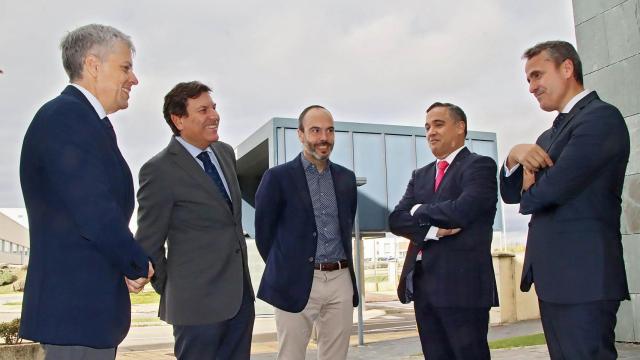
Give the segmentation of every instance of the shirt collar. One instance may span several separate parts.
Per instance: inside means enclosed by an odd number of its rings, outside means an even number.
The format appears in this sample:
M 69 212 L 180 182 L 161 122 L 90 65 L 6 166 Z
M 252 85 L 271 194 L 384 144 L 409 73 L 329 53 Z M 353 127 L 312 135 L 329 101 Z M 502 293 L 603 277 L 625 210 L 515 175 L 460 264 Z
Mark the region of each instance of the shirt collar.
M 451 153 L 445 158 L 441 160 L 438 159 L 436 163 L 436 164 L 442 161 L 446 161 L 449 164 L 451 164 L 459 152 L 467 146 L 465 145 L 462 146 Z
M 82 86 L 75 83 L 73 83 L 69 84 L 71 85 L 78 89 L 87 99 L 94 109 L 98 115 L 100 119 L 104 119 L 107 115 L 105 110 L 104 109 L 104 108 L 97 98 L 90 92 Z
M 302 154 L 300 156 L 303 168 L 306 170 L 314 169 L 317 173 L 317 169 L 315 165 L 305 158 L 304 153 L 300 153 Z M 330 162 L 331 161 L 327 160 L 327 169 L 329 166 Z
M 575 95 L 565 106 L 562 110 L 562 113 L 569 113 L 576 104 L 586 96 L 594 90 L 584 89 L 583 91 Z
M 210 156 L 211 154 L 212 156 L 213 152 L 210 146 L 208 146 L 204 149 L 201 149 L 191 144 L 181 137 L 179 136 L 174 136 L 175 138 L 194 158 L 204 151 L 208 152 Z

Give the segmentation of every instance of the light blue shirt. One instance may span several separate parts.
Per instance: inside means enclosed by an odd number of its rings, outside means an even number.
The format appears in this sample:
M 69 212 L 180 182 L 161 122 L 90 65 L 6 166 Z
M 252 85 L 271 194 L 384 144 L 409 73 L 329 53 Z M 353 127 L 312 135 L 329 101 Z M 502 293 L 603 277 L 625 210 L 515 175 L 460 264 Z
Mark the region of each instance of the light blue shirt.
M 204 166 L 201 160 L 200 161 L 197 157 L 201 152 L 206 151 L 213 164 L 218 172 L 220 176 L 226 191 L 231 200 L 231 196 L 227 182 L 218 160 L 213 151 L 209 146 L 204 149 L 201 149 L 189 143 L 180 136 L 175 136 L 175 138 L 189 153 L 195 160 L 204 171 Z

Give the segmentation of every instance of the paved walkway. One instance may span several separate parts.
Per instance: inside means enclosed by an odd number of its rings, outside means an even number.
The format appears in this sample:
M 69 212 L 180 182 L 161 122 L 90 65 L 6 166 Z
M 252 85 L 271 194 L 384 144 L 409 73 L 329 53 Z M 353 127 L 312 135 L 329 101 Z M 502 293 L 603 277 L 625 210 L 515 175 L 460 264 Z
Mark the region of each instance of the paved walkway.
M 348 360 L 392 359 L 405 360 L 418 360 L 423 358 L 420 349 L 419 338 L 416 336 L 368 343 L 364 346 L 353 346 L 349 349 Z M 549 356 L 545 345 L 539 345 L 521 348 L 491 350 L 491 358 L 495 360 L 548 360 Z M 175 359 L 171 348 L 153 350 L 126 352 L 118 354 L 117 360 L 164 360 Z M 258 344 L 252 351 L 251 360 L 271 360 L 276 359 L 275 344 Z M 618 343 L 616 346 L 621 360 L 640 360 L 640 345 Z M 307 359 L 316 359 L 316 350 L 311 347 L 307 353 Z M 271 351 L 266 353 L 261 351 L 269 351 L 269 347 Z
M 357 347 L 357 336 L 352 336 L 351 340 L 352 346 L 349 350 L 348 360 L 372 360 L 379 359 L 418 360 L 423 358 L 417 333 L 414 328 L 408 331 L 378 332 L 364 334 L 366 345 Z M 119 350 L 117 360 L 174 360 L 172 330 L 171 326 L 147 326 L 138 322 L 138 327 L 133 327 L 129 335 Z M 275 325 L 272 317 L 257 317 L 254 331 L 251 360 L 271 360 L 276 358 L 277 346 L 275 339 Z M 542 329 L 539 320 L 532 320 L 490 327 L 488 337 L 490 341 L 524 335 L 541 333 Z M 546 345 L 511 349 L 492 350 L 491 355 L 493 360 L 530 360 L 549 359 Z M 640 360 L 640 345 L 619 343 L 616 346 L 621 360 Z M 134 317 L 142 320 L 154 318 L 157 310 L 157 305 L 134 305 Z M 0 305 L 0 318 L 12 319 L 19 316 L 20 306 Z M 384 311 L 385 307 L 378 303 L 378 310 L 370 310 L 365 313 L 365 318 L 372 319 L 384 317 L 386 312 L 392 314 L 393 310 Z M 316 348 L 311 344 L 307 353 L 307 359 L 316 359 Z M 0 303 L 7 301 L 20 301 L 19 297 L 6 296 L 0 296 Z M 405 306 L 393 303 L 389 306 L 392 309 Z M 149 325 L 158 323 L 153 321 Z

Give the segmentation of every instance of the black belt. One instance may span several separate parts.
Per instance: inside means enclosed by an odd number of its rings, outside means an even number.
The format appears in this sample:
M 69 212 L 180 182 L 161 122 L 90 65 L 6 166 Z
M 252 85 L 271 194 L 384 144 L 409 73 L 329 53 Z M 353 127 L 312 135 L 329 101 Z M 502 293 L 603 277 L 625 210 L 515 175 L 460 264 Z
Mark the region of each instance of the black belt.
M 322 271 L 333 271 L 341 269 L 348 268 L 348 264 L 347 260 L 342 260 L 338 261 L 322 263 L 315 263 L 314 265 L 314 269 Z

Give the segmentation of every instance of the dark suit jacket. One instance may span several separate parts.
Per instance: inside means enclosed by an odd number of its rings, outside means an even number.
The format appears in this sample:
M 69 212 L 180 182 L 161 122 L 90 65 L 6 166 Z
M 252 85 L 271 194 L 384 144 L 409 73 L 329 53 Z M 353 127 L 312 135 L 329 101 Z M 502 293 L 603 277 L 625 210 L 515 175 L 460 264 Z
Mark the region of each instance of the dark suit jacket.
M 312 284 L 317 243 L 317 228 L 312 203 L 300 155 L 291 161 L 267 170 L 264 174 L 256 194 L 255 230 L 257 247 L 266 265 L 258 292 L 258 297 L 278 308 L 290 312 L 301 312 L 307 304 Z M 359 300 L 355 279 L 352 256 L 352 231 L 357 201 L 355 177 L 354 172 L 334 163 L 330 163 L 329 168 L 332 174 L 338 208 L 342 244 L 348 261 L 353 287 L 353 306 L 357 306 Z
M 438 190 L 434 193 L 435 173 L 435 162 L 414 171 L 404 196 L 389 217 L 389 227 L 394 234 L 408 238 L 411 242 L 405 260 L 398 289 L 398 297 L 403 303 L 411 302 L 411 296 L 407 294 L 407 285 L 411 290 L 413 283 L 409 274 L 413 272 L 418 251 L 423 248 L 422 263 L 421 298 L 426 299 L 434 306 L 459 307 L 487 307 L 499 305 L 491 256 L 492 227 L 496 211 L 497 195 L 497 166 L 492 158 L 475 154 L 464 148 L 457 155 L 448 168 Z M 431 226 L 448 229 L 457 228 L 463 229 L 458 234 L 435 240 L 423 241 Z M 422 204 L 412 216 L 409 212 L 415 204 Z
M 216 185 L 189 153 L 174 137 L 167 147 L 142 166 L 139 177 L 140 187 L 138 194 L 138 228 L 135 238 L 152 257 L 156 271 L 152 281 L 153 288 L 161 295 L 159 315 L 166 322 L 176 325 L 193 325 L 210 324 L 232 318 L 238 311 L 242 302 L 243 286 L 243 274 L 249 279 L 246 242 L 243 234 L 241 218 L 241 194 L 237 178 L 234 150 L 226 143 L 215 141 L 211 146 L 219 162 L 230 192 L 233 205 L 232 212 Z M 165 242 L 168 250 L 165 256 Z
M 83 94 L 73 86 L 68 86 L 61 95 L 45 104 L 36 114 L 27 131 L 23 144 L 20 165 L 21 184 L 29 219 L 31 251 L 23 301 L 20 335 L 24 338 L 50 344 L 87 346 L 97 348 L 109 348 L 117 346 L 127 334 L 130 323 L 130 302 L 123 276 L 135 279 L 148 275 L 148 258 L 134 240 L 128 226 L 134 205 L 131 173 L 108 129 Z
M 521 287 L 526 292 L 535 281 L 537 296 L 544 301 L 559 303 L 577 303 L 601 300 L 629 299 L 622 250 L 620 229 L 621 197 L 625 171 L 629 155 L 629 134 L 623 117 L 615 107 L 600 100 L 596 93 L 592 92 L 578 102 L 569 113 L 562 126 L 553 138 L 551 129 L 544 132 L 536 142 L 549 154 L 555 165 L 536 173 L 536 183 L 521 195 L 522 177 L 522 167 L 509 177 L 504 177 L 504 169 L 501 170 L 501 194 L 505 203 L 520 203 L 520 213 L 531 214 Z

